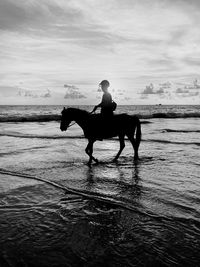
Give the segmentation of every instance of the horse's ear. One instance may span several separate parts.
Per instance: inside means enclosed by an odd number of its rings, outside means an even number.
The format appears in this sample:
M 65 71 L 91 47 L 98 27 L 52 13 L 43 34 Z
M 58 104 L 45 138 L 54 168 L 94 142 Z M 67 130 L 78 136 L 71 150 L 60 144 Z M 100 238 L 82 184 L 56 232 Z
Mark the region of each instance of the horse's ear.
M 65 108 L 64 106 L 63 109 L 61 113 L 62 115 L 66 109 Z

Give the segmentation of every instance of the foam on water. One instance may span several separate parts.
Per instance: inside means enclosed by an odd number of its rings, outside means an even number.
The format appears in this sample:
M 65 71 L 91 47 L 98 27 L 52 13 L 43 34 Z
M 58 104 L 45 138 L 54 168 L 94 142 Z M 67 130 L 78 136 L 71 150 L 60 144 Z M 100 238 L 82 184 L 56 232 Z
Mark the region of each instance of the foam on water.
M 83 132 L 76 124 L 66 132 L 61 132 L 59 128 L 59 121 L 37 121 L 18 123 L 4 122 L 0 124 L 0 169 L 0 225 L 0 265 L 5 266 L 102 266 L 106 262 L 108 266 L 198 266 L 200 259 L 199 255 L 200 243 L 200 215 L 199 146 L 200 142 L 199 137 L 200 128 L 199 117 L 189 118 L 185 116 L 171 119 L 167 116 L 152 118 L 142 125 L 142 140 L 139 152 L 140 160 L 134 163 L 132 147 L 126 140 L 126 146 L 118 162 L 113 164 L 112 160 L 120 147 L 117 138 L 94 143 L 94 153 L 101 163 L 90 168 L 86 165 L 88 158 L 84 151 L 88 141 L 83 138 Z M 119 108 L 121 112 L 150 116 L 157 113 L 167 114 L 172 113 L 190 114 L 199 113 L 199 107 L 185 106 L 149 107 L 145 106 L 139 107 L 124 106 Z M 62 107 L 35 107 L 7 107 L 3 116 L 16 116 L 21 117 L 30 114 L 36 118 L 43 115 L 50 116 L 59 115 Z M 85 109 L 90 110 L 90 106 Z

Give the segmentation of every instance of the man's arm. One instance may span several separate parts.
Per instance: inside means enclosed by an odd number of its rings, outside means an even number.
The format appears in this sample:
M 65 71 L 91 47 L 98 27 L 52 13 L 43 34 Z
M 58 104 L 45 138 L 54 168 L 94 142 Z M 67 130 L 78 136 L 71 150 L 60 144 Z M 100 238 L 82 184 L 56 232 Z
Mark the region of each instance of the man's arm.
M 92 111 L 92 113 L 96 111 L 97 108 L 101 107 L 102 102 L 101 104 L 100 102 L 100 104 L 96 105 Z
M 96 111 L 97 108 L 102 107 L 103 99 L 104 96 L 103 95 L 102 99 L 101 103 L 100 103 L 94 107 L 94 110 L 93 108 L 92 113 Z

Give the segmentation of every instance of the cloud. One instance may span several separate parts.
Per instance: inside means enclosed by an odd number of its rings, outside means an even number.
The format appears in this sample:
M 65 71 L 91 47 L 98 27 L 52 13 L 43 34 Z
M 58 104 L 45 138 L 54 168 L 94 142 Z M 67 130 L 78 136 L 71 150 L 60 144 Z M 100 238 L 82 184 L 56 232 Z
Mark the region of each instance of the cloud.
M 144 95 L 151 95 L 158 94 L 158 95 L 166 93 L 165 92 L 163 87 L 162 87 L 156 90 L 155 89 L 153 84 L 151 82 L 151 84 L 146 86 L 146 87 L 142 92 L 141 94 Z
M 166 82 L 159 83 L 159 87 L 157 90 L 155 87 L 152 83 L 149 85 L 147 85 L 145 89 L 140 93 L 140 98 L 142 99 L 146 99 L 150 97 L 148 96 L 156 96 L 156 95 L 160 98 L 172 98 L 176 99 L 179 98 L 194 97 L 200 95 L 200 90 L 199 92 L 200 86 L 197 79 L 196 79 L 191 83 L 177 82 L 173 83 L 169 82 L 170 81 Z M 179 85 L 179 86 L 177 89 L 176 86 Z
M 195 79 L 192 84 L 180 83 L 183 87 L 182 88 L 180 87 L 175 90 L 175 94 L 180 97 L 192 97 L 200 95 L 199 88 L 200 90 L 200 84 L 199 86 L 198 81 L 199 80 Z
M 195 58 L 192 56 L 188 56 L 190 57 L 186 56 L 188 57 L 183 58 L 183 62 L 189 65 L 190 66 L 195 67 L 196 66 L 200 66 L 200 58 L 199 57 L 195 57 Z
M 171 87 L 171 83 L 169 82 L 166 82 L 158 84 L 164 89 L 172 88 Z
M 78 87 L 77 87 L 73 85 L 70 85 L 66 84 L 65 83 L 64 88 L 67 88 L 69 90 L 79 90 Z
M 185 90 L 189 92 L 189 90 L 196 90 L 200 89 L 200 84 L 199 84 L 197 79 L 196 79 L 191 83 L 186 83 L 180 82 L 175 84 L 183 86 L 181 87 L 183 88 L 178 88 L 178 91 L 179 89 L 183 91 L 184 90 Z
M 83 99 L 87 97 L 81 93 L 80 94 L 79 88 L 73 85 L 70 85 L 66 84 L 65 83 L 64 88 L 67 88 L 67 90 L 64 97 L 66 99 Z
M 39 97 L 47 98 L 51 97 L 51 92 L 48 88 L 47 90 L 48 91 Z
M 167 97 L 169 92 L 165 91 L 167 87 L 168 90 L 169 83 L 168 82 L 166 83 L 159 84 L 163 86 L 164 87 L 159 87 L 157 90 L 151 82 L 149 86 L 148 84 L 145 89 L 139 94 L 141 94 L 140 98 L 145 99 L 149 97 L 151 95 L 157 95 L 161 98 L 163 98 Z
M 111 81 L 115 88 L 126 88 L 125 93 L 116 91 L 112 94 L 122 99 L 130 92 L 130 96 L 133 100 L 137 94 L 137 88 L 141 88 L 140 96 L 154 99 L 167 96 L 167 92 L 171 91 L 173 98 L 182 94 L 175 93 L 176 87 L 191 90 L 195 93 L 200 85 L 188 84 L 175 86 L 162 82 L 166 80 L 188 81 L 200 76 L 200 60 L 198 56 L 200 52 L 199 40 L 200 16 L 200 0 L 178 0 L 152 1 L 112 0 L 108 1 L 104 0 L 75 0 L 39 0 L 0 0 L 0 63 L 1 67 L 0 72 L 1 84 L 10 87 L 8 92 L 0 88 L 0 95 L 16 95 L 19 90 L 13 87 L 28 88 L 27 92 L 21 92 L 22 96 L 17 99 L 26 104 L 28 99 L 31 103 L 45 102 L 52 103 L 56 93 L 61 94 L 58 103 L 62 103 L 64 95 L 62 85 L 67 82 L 88 89 L 84 93 L 77 88 L 65 87 L 66 91 L 65 97 L 73 99 L 86 98 L 83 103 L 93 103 L 97 88 L 96 84 L 100 77 L 106 77 Z M 50 97 L 52 92 L 44 91 L 48 88 L 54 88 L 53 97 Z M 156 84 L 152 89 L 150 83 Z M 136 101 L 140 102 L 139 96 Z
M 159 94 L 164 94 L 165 93 L 163 88 L 160 88 L 154 93 Z
M 31 90 L 25 89 L 21 89 L 19 90 L 17 95 L 21 97 L 24 97 L 37 98 L 39 97 L 37 93 Z
M 45 93 L 41 93 L 41 91 L 37 90 L 23 89 L 18 87 L 10 86 L 0 86 L 0 95 L 3 97 L 18 97 L 35 98 L 47 98 L 51 97 L 51 91 L 47 89 L 47 92 Z
M 56 21 L 58 22 L 64 18 L 67 24 L 71 24 L 76 23 L 77 19 L 79 21 L 81 17 L 81 13 L 78 9 L 74 9 L 70 4 L 65 3 L 64 7 L 62 4 L 55 1 L 46 1 L 42 0 L 38 2 L 39 1 L 33 0 L 34 1 L 26 0 L 15 1 L 13 0 L 1 0 L 0 5 L 0 28 L 4 30 L 17 31 L 31 32 L 37 29 L 41 31 L 50 26 L 52 27 Z
M 50 98 L 51 96 L 51 92 L 48 88 L 46 93 L 44 93 L 41 94 L 41 92 L 35 90 L 21 89 L 20 89 L 17 94 L 17 96 L 23 97 L 36 98 Z
M 184 25 L 180 26 L 172 30 L 169 35 L 170 36 L 169 39 L 168 44 L 171 45 L 182 45 L 182 43 L 187 36 L 189 30 L 190 30 L 188 25 Z
M 145 95 L 154 94 L 155 94 L 154 89 L 154 87 L 152 83 L 149 85 L 147 85 L 143 92 L 141 94 Z
M 100 49 L 113 45 L 117 42 L 124 42 L 126 39 L 108 30 L 107 26 L 92 19 L 88 15 L 88 10 L 82 7 L 80 3 L 74 4 L 70 1 L 53 1 L 55 0 L 48 1 L 42 0 L 39 2 L 35 0 L 23 0 L 19 1 L 9 0 L 0 0 L 0 30 L 7 32 L 21 34 L 31 37 L 44 39 L 46 37 L 50 39 L 60 39 L 57 41 L 72 43 L 77 46 L 95 47 Z
M 198 84 L 198 80 L 196 78 L 193 83 L 195 88 L 196 89 L 200 89 L 200 85 Z
M 196 96 L 200 95 L 200 92 L 190 92 L 189 96 Z
M 199 92 L 190 92 L 188 93 L 181 93 L 177 94 L 178 97 L 189 98 L 187 97 L 192 97 L 200 95 Z
M 189 93 L 189 90 L 184 89 L 180 88 L 177 88 L 175 92 L 177 94 Z

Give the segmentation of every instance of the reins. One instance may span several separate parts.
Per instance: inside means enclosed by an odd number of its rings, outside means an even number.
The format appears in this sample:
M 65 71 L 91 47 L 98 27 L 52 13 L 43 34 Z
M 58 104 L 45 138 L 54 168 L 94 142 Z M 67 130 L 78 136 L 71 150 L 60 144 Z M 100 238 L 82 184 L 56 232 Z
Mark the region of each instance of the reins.
M 67 129 L 74 125 L 75 124 L 77 123 L 75 122 L 71 123 L 67 128 Z

